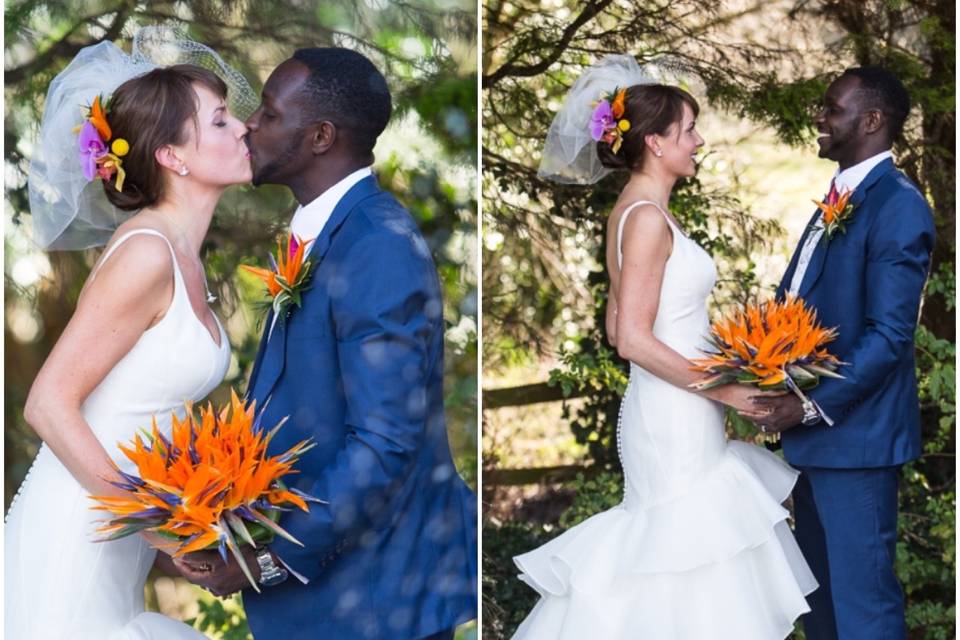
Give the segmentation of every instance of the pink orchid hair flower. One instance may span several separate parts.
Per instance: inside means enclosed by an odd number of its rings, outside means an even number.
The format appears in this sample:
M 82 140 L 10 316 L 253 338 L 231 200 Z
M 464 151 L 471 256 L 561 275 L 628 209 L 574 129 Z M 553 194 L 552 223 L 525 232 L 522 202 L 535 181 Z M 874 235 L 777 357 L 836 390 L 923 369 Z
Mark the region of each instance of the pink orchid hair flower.
M 591 137 L 596 141 L 601 140 L 608 129 L 616 126 L 610 102 L 607 100 L 601 100 L 596 106 L 591 116 L 590 129 Z
M 93 180 L 97 172 L 97 160 L 107 153 L 107 149 L 96 128 L 88 120 L 81 126 L 78 141 L 80 161 L 83 169 L 83 174 L 87 180 Z

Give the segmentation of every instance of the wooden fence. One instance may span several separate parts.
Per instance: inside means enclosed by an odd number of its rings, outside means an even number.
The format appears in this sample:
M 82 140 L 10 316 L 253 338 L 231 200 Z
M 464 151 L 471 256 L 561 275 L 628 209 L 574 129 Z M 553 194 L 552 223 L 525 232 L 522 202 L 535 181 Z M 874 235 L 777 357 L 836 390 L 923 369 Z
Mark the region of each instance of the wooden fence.
M 559 385 L 552 386 L 544 382 L 513 387 L 494 389 L 486 389 L 482 391 L 482 407 L 484 411 L 542 403 L 548 403 L 574 399 L 585 396 L 585 391 L 574 391 L 566 397 Z M 579 473 L 590 473 L 591 467 L 579 464 L 542 467 L 506 469 L 484 469 L 482 481 L 485 488 L 500 486 L 512 486 L 545 483 L 558 483 L 573 479 Z

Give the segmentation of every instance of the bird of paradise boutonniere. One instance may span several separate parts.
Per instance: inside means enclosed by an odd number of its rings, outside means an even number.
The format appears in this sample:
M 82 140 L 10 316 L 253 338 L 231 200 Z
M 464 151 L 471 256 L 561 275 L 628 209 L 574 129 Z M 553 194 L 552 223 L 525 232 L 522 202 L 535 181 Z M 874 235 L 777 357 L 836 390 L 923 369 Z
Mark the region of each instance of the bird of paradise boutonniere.
M 129 445 L 120 444 L 119 448 L 137 467 L 137 473 L 126 473 L 115 465 L 114 471 L 119 479 L 108 481 L 123 492 L 118 496 L 91 496 L 98 503 L 93 509 L 107 512 L 112 516 L 97 530 L 103 541 L 119 539 L 145 530 L 154 532 L 170 542 L 167 548 L 176 557 L 190 552 L 211 548 L 218 549 L 225 563 L 231 551 L 253 587 L 260 591 L 239 549 L 242 542 L 254 546 L 268 543 L 276 534 L 298 545 L 303 545 L 277 524 L 280 513 L 295 506 L 308 512 L 308 502 L 325 503 L 294 488 L 287 488 L 281 478 L 296 471 L 292 468 L 302 455 L 315 445 L 308 439 L 300 442 L 280 455 L 267 456 L 267 447 L 285 419 L 267 432 L 261 426 L 262 412 L 257 416 L 254 403 L 246 405 L 233 392 L 230 403 L 217 411 L 210 404 L 195 416 L 191 405 L 182 421 L 173 413 L 170 438 L 160 432 L 154 418 L 152 429 L 136 436 Z
M 754 386 L 762 390 L 791 390 L 805 401 L 803 391 L 816 387 L 821 377 L 844 378 L 835 371 L 844 363 L 828 352 L 825 346 L 837 338 L 836 329 L 823 328 L 817 320 L 815 310 L 806 308 L 802 299 L 792 296 L 781 302 L 773 301 L 760 304 L 751 304 L 714 323 L 708 339 L 713 348 L 706 358 L 694 360 L 694 369 L 711 375 L 689 386 L 698 390 L 705 390 L 733 382 Z
M 847 190 L 840 194 L 835 189 L 831 189 L 824 202 L 813 200 L 822 213 L 822 217 L 825 230 L 825 236 L 829 241 L 837 232 L 846 233 L 846 225 L 852 217 L 854 207 L 849 201 L 853 191 Z
M 302 294 L 307 288 L 307 282 L 311 274 L 312 262 L 305 259 L 307 249 L 312 241 L 305 242 L 298 236 L 290 234 L 285 251 L 283 241 L 278 240 L 276 257 L 268 255 L 270 268 L 266 269 L 248 265 L 241 265 L 242 269 L 258 277 L 265 283 L 269 297 L 268 303 L 273 309 L 276 316 L 280 316 L 282 311 L 287 310 L 291 305 L 302 306 Z

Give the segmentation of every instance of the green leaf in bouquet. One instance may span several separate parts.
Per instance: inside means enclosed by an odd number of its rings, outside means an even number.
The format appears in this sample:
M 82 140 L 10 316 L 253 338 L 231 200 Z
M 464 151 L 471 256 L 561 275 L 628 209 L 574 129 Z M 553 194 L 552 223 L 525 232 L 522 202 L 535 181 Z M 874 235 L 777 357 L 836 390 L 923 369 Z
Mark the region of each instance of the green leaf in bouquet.
M 797 365 L 789 365 L 785 368 L 787 373 L 801 389 L 809 388 L 816 385 L 818 380 L 817 376 L 811 373 L 801 366 Z
M 257 521 L 275 534 L 280 536 L 295 544 L 302 547 L 304 545 L 272 520 L 255 509 L 250 509 L 250 512 Z
M 256 547 L 256 543 L 244 523 L 242 519 L 230 511 L 226 511 L 224 514 L 224 519 L 231 529 L 252 547 Z
M 803 365 L 804 369 L 816 375 L 826 377 L 837 379 L 843 379 L 845 378 L 834 370 L 817 364 L 807 364 Z
M 752 385 L 758 383 L 760 380 L 760 378 L 754 374 L 748 371 L 741 370 L 737 373 L 736 380 L 739 384 L 748 385 Z
M 227 546 L 234 556 L 238 564 L 253 588 L 259 593 L 260 589 L 249 568 L 237 543 L 228 526 L 221 524 L 221 533 Z

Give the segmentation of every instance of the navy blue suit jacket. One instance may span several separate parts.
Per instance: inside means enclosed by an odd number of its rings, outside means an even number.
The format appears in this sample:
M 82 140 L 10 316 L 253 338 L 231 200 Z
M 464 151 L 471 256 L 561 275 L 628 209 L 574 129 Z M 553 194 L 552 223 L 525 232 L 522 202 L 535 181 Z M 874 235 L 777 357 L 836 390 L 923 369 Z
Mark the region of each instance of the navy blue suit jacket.
M 898 465 L 918 457 L 921 453 L 919 405 L 915 372 L 914 339 L 920 302 L 934 242 L 934 224 L 929 206 L 917 188 L 887 158 L 872 169 L 852 195 L 853 213 L 844 233 L 836 233 L 828 242 L 824 234 L 815 251 L 797 294 L 815 309 L 823 326 L 838 327 L 839 338 L 827 348 L 849 365 L 840 368 L 844 380 L 824 379 L 808 394 L 836 423 L 830 428 L 824 423 L 795 427 L 781 436 L 785 457 L 793 465 L 834 468 L 865 468 Z M 800 251 L 798 247 L 777 291 L 781 299 L 795 274 Z M 801 248 L 820 212 L 815 213 L 800 241 Z
M 264 409 L 263 424 L 268 427 L 290 416 L 269 447 L 273 455 L 310 436 L 318 444 L 298 462 L 299 475 L 289 476 L 291 485 L 330 503 L 311 506 L 309 515 L 296 509 L 284 515 L 279 524 L 304 544 L 303 548 L 278 537 L 269 547 L 310 583 L 305 585 L 293 576 L 277 587 L 244 591 L 244 605 L 256 640 L 314 638 L 329 640 L 371 638 L 414 640 L 474 618 L 477 605 L 477 564 L 476 497 L 456 472 L 449 448 L 444 417 L 443 376 L 444 320 L 438 276 L 428 247 L 408 212 L 370 176 L 353 186 L 339 203 L 308 253 L 315 266 L 302 305 L 278 320 L 268 341 L 265 332 L 251 378 L 248 394 Z

